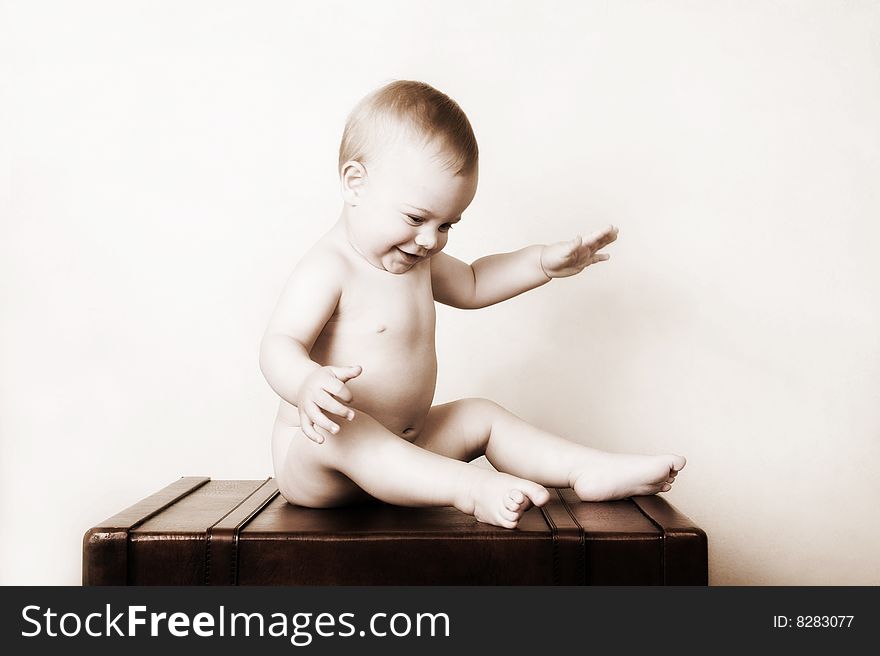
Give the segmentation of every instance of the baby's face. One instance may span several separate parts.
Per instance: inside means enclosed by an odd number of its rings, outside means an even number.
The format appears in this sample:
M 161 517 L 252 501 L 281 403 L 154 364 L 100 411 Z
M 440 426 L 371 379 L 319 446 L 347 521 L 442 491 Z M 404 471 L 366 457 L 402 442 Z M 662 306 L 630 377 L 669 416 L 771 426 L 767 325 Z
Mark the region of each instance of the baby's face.
M 445 169 L 442 157 L 438 157 L 437 148 L 420 144 L 410 139 L 400 138 L 384 148 L 382 152 L 369 166 L 358 197 L 357 205 L 351 208 L 350 237 L 354 248 L 374 266 L 396 274 L 404 273 L 420 262 L 441 251 L 447 243 L 451 226 L 458 222 L 476 193 L 477 174 L 462 176 Z

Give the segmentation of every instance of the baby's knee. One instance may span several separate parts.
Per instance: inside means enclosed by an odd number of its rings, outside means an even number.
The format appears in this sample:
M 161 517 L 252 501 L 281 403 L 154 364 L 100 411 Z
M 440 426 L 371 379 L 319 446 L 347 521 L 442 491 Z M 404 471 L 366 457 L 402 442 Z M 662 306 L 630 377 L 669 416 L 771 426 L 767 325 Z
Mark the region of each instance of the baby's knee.
M 471 459 L 484 454 L 496 422 L 506 412 L 502 406 L 489 399 L 475 397 L 463 399 L 458 402 L 457 415 L 454 425 L 458 426 L 459 433 L 464 436 L 467 449 L 467 459 Z
M 495 402 L 489 399 L 478 397 L 468 397 L 458 401 L 458 404 L 465 409 L 474 412 L 483 412 L 492 411 L 493 408 L 499 408 L 500 406 Z
M 489 399 L 477 397 L 472 397 L 460 400 L 461 408 L 464 413 L 468 416 L 477 419 L 491 419 L 507 411 L 497 403 Z

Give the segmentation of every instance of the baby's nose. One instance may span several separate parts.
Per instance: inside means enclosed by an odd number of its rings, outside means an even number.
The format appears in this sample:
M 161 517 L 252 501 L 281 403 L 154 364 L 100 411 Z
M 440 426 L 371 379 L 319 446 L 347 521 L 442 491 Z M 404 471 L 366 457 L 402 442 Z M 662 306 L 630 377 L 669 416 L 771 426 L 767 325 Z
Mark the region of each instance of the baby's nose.
M 435 247 L 437 242 L 436 238 L 433 234 L 433 232 L 420 232 L 415 239 L 416 244 L 424 248 L 429 250 Z

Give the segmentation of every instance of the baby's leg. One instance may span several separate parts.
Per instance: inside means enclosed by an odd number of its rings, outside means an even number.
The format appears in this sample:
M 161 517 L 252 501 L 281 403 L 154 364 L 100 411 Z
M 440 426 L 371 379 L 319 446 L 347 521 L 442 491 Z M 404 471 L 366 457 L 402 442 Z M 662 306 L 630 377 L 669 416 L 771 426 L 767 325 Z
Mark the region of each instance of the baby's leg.
M 499 470 L 552 487 L 572 487 L 581 500 L 594 501 L 624 498 L 628 496 L 653 494 L 669 490 L 677 472 L 683 468 L 686 461 L 682 456 L 670 454 L 652 456 L 609 453 L 578 444 L 534 427 L 495 403 L 484 399 L 465 399 L 432 408 L 423 432 L 416 441 L 419 446 L 450 457 L 469 460 L 483 454 Z
M 323 480 L 333 482 L 333 476 L 343 475 L 361 489 L 384 502 L 406 506 L 453 506 L 485 522 L 510 528 L 515 526 L 528 499 L 540 506 L 549 499 L 549 493 L 540 485 L 502 473 L 489 471 L 427 451 L 395 435 L 364 412 L 357 412 L 353 421 L 339 421 L 340 431 L 320 444 L 316 444 L 297 431 L 288 450 L 287 461 L 293 456 L 301 462 L 309 465 L 310 472 L 299 471 L 309 480 L 299 486 L 309 485 L 311 497 L 297 496 L 296 482 L 291 482 L 291 497 L 284 496 L 295 503 L 320 507 L 338 504 L 335 497 L 351 493 L 343 487 L 336 486 L 331 494 L 321 497 L 314 493 L 322 486 L 313 482 Z
M 302 432 L 298 426 L 290 425 L 280 419 L 275 422 L 272 438 L 272 450 L 275 478 L 281 494 L 288 502 L 305 507 L 322 508 L 341 506 L 368 500 L 370 497 L 347 477 L 337 471 L 327 468 L 322 465 L 309 445 L 314 444 Z

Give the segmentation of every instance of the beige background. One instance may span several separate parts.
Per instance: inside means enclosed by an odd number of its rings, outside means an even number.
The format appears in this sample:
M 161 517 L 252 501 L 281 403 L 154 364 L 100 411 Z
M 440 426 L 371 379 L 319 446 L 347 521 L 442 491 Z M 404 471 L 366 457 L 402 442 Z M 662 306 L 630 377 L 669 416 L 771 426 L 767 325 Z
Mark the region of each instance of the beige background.
M 276 402 L 257 365 L 258 342 L 291 265 L 339 213 L 334 152 L 348 108 L 368 90 L 393 78 L 424 79 L 453 95 L 470 115 L 482 149 L 481 190 L 446 248 L 461 259 L 564 238 L 614 222 L 621 230 L 610 262 L 494 308 L 472 313 L 441 308 L 438 315 L 439 402 L 471 394 L 493 398 L 529 420 L 602 448 L 631 452 L 679 451 L 690 462 L 667 498 L 707 530 L 712 584 L 880 584 L 877 465 L 880 460 L 880 196 L 880 4 L 873 2 L 447 2 L 0 2 L 0 314 L 0 583 L 78 584 L 81 536 L 88 527 L 183 475 L 257 479 L 270 474 L 269 433 Z

